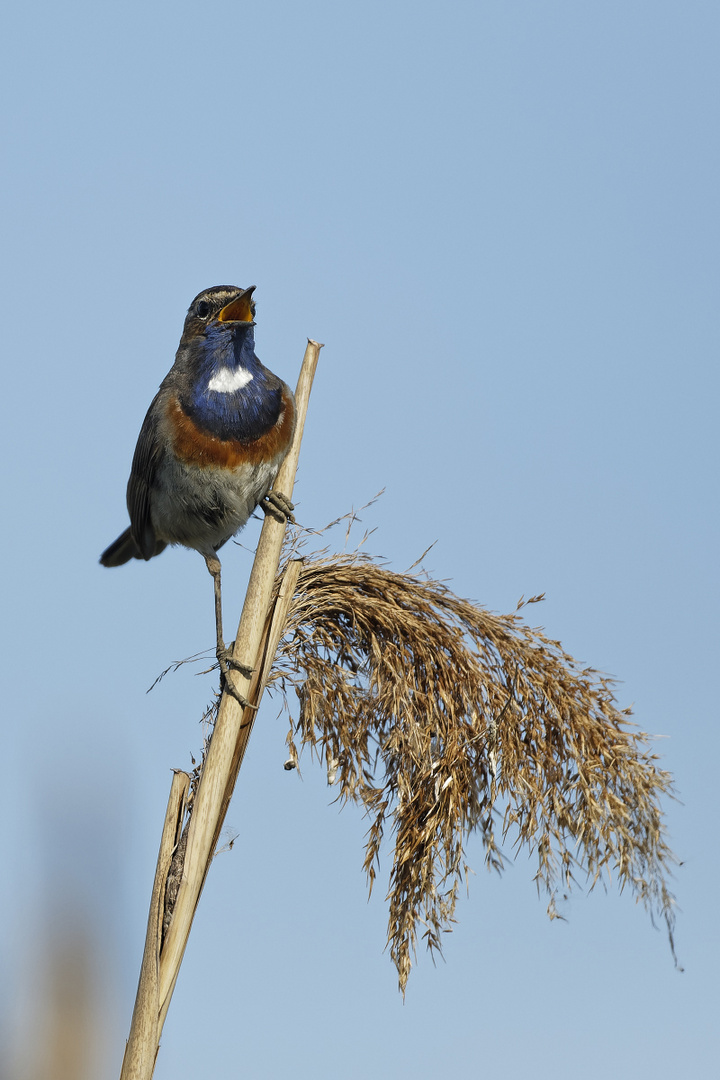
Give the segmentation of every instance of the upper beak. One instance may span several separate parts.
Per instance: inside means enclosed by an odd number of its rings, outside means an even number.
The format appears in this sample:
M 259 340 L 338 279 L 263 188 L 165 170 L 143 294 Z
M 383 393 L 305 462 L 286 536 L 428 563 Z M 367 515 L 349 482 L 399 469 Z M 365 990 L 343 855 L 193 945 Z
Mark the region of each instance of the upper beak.
M 251 302 L 251 298 L 256 286 L 251 286 L 243 291 L 238 297 L 223 307 L 220 311 L 217 316 L 218 321 L 226 322 L 237 321 L 249 323 L 253 322 L 253 315 Z

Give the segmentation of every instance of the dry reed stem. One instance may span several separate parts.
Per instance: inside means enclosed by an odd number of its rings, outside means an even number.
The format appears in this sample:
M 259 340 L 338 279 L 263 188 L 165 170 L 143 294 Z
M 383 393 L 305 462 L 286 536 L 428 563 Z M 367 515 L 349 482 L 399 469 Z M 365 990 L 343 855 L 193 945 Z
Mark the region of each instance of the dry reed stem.
M 537 857 L 536 884 L 550 895 L 548 914 L 556 918 L 554 900 L 557 887 L 569 888 L 579 870 L 593 887 L 607 871 L 666 923 L 672 947 L 673 898 L 666 884 L 674 858 L 665 841 L 660 797 L 671 791 L 671 776 L 658 768 L 646 740 L 614 702 L 611 679 L 590 668 L 580 668 L 558 643 L 524 624 L 518 614 L 498 616 L 452 594 L 444 585 L 420 576 L 394 573 L 359 554 L 305 559 L 270 682 L 297 693 L 299 714 L 288 735 L 291 758 L 296 758 L 295 735 L 324 761 L 342 800 L 361 804 L 370 818 L 364 866 L 372 889 L 384 833 L 394 834 L 394 854 L 390 876 L 388 944 L 404 992 L 419 930 L 430 950 L 441 950 L 441 934 L 451 927 L 459 886 L 466 877 L 465 846 L 470 833 L 480 833 L 488 868 L 503 869 L 502 843 L 508 836 Z
M 163 912 L 158 929 L 152 912 L 147 935 L 158 934 L 155 946 L 159 955 L 156 987 L 147 988 L 142 977 L 156 977 L 143 966 L 137 997 L 157 1001 L 156 1025 L 139 1022 L 146 1012 L 138 1012 L 138 1027 L 136 1031 L 134 1011 L 130 1039 L 134 1047 L 134 1074 L 123 1072 L 120 1080 L 150 1080 L 163 1027 L 202 890 L 212 859 L 265 684 L 260 675 L 267 669 L 267 642 L 273 630 L 273 610 L 283 599 L 275 582 L 287 525 L 266 514 L 260 536 L 233 650 L 234 659 L 255 672 L 249 679 L 233 669 L 229 676 L 239 696 L 251 703 L 245 708 L 232 693 L 225 691 L 220 698 L 215 725 L 199 775 L 183 837 L 184 855 L 181 866 L 167 868 L 178 884 L 166 932 L 162 937 Z M 296 390 L 296 429 L 290 452 L 281 467 L 273 488 L 291 499 L 310 392 L 321 345 L 309 339 Z
M 240 763 L 235 754 L 239 743 L 243 753 L 255 713 L 254 709 L 243 709 L 235 696 L 227 692 L 222 694 L 216 722 L 194 801 L 190 822 L 182 880 L 168 933 L 163 943 L 160 966 L 160 1030 L 165 1018 L 201 891 L 215 848 L 231 793 L 229 789 Z M 244 665 L 257 669 L 260 645 L 281 553 L 286 525 L 266 514 L 249 582 L 233 651 L 234 658 Z M 296 393 L 297 424 L 293 445 L 279 472 L 274 488 L 291 498 L 293 489 L 309 396 L 321 346 L 316 342 L 308 341 Z M 251 681 L 234 670 L 230 676 L 239 694 L 248 697 Z
M 180 840 L 185 815 L 190 778 L 187 773 L 175 769 L 165 816 L 151 900 L 146 939 L 136 1000 L 121 1072 L 121 1080 L 145 1080 L 149 1063 L 153 1067 L 158 1045 L 159 984 L 158 971 L 166 882 L 174 852 Z

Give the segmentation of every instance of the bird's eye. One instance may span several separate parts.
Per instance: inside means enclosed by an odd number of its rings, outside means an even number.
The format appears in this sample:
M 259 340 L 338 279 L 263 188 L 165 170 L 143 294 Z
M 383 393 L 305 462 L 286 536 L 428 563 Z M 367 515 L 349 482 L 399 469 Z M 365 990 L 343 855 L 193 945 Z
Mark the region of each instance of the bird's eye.
M 211 308 L 210 304 L 206 301 L 202 300 L 196 304 L 196 313 L 198 317 L 202 318 L 206 318 L 210 314 Z

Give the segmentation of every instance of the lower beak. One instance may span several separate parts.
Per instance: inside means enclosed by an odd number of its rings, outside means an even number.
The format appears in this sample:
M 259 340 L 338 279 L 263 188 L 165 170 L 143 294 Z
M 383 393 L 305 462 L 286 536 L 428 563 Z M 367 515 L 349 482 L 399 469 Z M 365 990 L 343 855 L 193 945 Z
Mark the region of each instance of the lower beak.
M 253 322 L 253 314 L 251 300 L 252 294 L 256 287 L 252 286 L 245 290 L 235 299 L 223 307 L 218 314 L 217 319 L 222 322 L 227 322 L 236 321 L 249 323 Z

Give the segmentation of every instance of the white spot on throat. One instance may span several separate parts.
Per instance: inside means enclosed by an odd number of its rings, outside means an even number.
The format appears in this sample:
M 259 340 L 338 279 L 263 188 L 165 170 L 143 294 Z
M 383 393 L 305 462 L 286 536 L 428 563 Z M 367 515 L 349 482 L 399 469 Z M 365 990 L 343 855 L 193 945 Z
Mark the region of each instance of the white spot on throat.
M 240 367 L 233 369 L 223 367 L 218 370 L 209 381 L 208 386 L 208 390 L 220 393 L 231 393 L 243 388 L 252 381 L 253 376 L 247 369 Z

